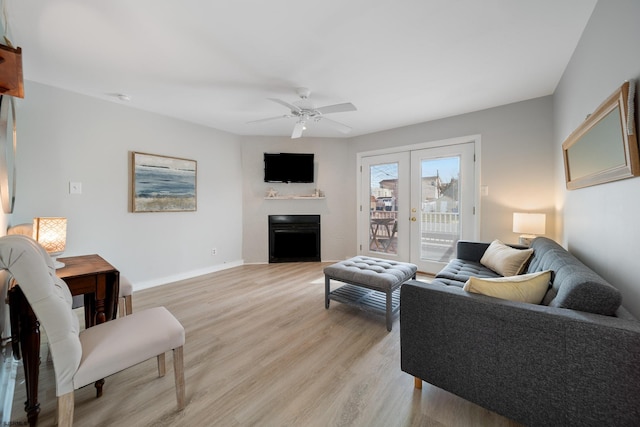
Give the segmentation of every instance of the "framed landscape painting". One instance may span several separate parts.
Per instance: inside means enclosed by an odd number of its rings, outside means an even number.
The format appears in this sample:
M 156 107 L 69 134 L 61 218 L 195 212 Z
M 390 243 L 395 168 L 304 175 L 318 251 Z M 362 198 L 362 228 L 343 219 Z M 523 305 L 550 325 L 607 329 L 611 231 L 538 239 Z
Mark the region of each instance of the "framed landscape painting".
M 197 162 L 193 160 L 143 153 L 132 151 L 131 168 L 131 204 L 133 212 L 167 212 L 196 211 L 197 203 L 196 191 L 197 185 Z

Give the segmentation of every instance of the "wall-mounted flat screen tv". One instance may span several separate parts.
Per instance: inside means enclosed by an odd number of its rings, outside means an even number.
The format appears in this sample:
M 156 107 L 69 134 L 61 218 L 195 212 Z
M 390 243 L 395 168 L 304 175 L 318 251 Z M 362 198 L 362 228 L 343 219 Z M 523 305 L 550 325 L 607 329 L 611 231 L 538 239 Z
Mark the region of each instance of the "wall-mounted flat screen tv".
M 314 182 L 314 153 L 264 153 L 264 182 L 271 182 L 298 183 L 310 183 Z

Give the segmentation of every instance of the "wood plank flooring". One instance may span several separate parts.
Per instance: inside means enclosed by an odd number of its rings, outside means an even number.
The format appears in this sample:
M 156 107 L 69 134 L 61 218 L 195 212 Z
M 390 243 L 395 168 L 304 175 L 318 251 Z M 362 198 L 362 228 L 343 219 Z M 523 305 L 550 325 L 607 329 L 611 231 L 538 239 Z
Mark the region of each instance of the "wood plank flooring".
M 75 426 L 437 426 L 518 426 L 514 422 L 426 383 L 421 390 L 415 389 L 412 377 L 400 370 L 399 323 L 397 316 L 391 333 L 386 332 L 384 314 L 370 313 L 332 301 L 329 310 L 324 309 L 324 281 L 322 270 L 328 263 L 289 263 L 285 264 L 247 265 L 135 293 L 133 297 L 134 311 L 160 305 L 167 307 L 186 328 L 186 342 L 184 353 L 187 407 L 177 413 L 171 355 L 167 353 L 167 376 L 158 378 L 155 358 L 107 378 L 102 398 L 96 399 L 93 385 L 75 391 Z M 46 347 L 43 347 L 40 380 L 40 426 L 54 426 L 56 399 L 51 362 L 46 360 Z M 25 398 L 20 365 L 11 418 L 12 422 L 26 422 L 23 404 Z

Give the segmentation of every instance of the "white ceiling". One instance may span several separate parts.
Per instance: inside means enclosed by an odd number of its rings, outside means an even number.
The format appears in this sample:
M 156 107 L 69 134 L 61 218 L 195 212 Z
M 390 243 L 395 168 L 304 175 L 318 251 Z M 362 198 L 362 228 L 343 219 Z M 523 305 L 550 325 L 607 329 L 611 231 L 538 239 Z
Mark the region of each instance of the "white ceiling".
M 291 118 L 253 125 L 246 122 L 289 113 L 286 108 L 266 98 L 278 98 L 291 103 L 297 99 L 295 87 L 308 86 L 315 107 L 352 101 L 358 111 L 332 114 L 328 117 L 353 127 L 351 137 L 552 94 L 571 56 L 597 0 L 232 0 L 4 0 L 8 24 L 7 34 L 14 45 L 22 47 L 25 79 L 120 103 L 113 94 L 122 93 L 131 97 L 127 105 L 242 135 L 290 135 L 296 119 Z M 305 132 L 305 136 L 340 137 L 345 136 L 325 124 L 317 122 Z

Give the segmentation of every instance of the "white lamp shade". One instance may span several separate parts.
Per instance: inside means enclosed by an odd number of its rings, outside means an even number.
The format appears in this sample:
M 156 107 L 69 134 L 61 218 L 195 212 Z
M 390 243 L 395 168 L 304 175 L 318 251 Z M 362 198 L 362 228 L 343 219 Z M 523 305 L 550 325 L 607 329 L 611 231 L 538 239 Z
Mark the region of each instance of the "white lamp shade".
M 67 219 L 60 217 L 35 217 L 33 223 L 33 238 L 52 256 L 61 254 L 64 252 L 66 245 L 66 239 Z
M 513 213 L 513 233 L 521 233 L 531 235 L 541 235 L 545 234 L 546 228 L 546 215 L 541 213 Z

